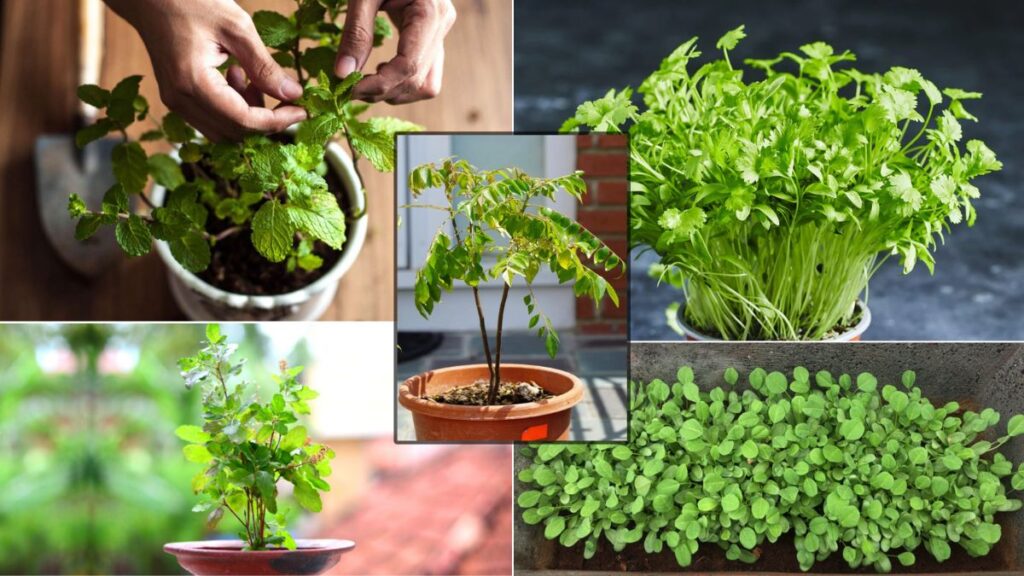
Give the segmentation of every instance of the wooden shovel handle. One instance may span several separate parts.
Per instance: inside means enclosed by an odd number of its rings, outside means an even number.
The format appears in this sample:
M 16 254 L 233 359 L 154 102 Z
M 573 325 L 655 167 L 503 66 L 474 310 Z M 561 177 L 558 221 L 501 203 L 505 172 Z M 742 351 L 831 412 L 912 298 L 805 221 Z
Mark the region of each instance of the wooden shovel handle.
M 104 28 L 105 6 L 101 0 L 78 0 L 79 16 L 78 84 L 99 84 L 104 40 Z M 96 116 L 96 111 L 93 107 L 82 103 L 81 112 L 84 117 L 90 121 Z

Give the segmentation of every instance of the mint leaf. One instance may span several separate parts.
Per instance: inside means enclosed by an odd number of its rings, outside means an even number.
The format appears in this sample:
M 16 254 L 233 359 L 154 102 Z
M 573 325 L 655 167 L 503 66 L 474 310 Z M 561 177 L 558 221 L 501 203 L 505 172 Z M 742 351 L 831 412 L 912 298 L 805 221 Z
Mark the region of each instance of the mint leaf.
M 336 250 L 341 249 L 345 239 L 345 218 L 333 194 L 324 190 L 317 190 L 312 193 L 307 201 L 299 202 L 290 202 L 286 207 L 286 211 L 295 229 L 322 241 Z
M 76 93 L 79 99 L 85 103 L 100 109 L 104 108 L 109 104 L 111 92 L 96 85 L 86 84 L 78 87 Z
M 253 245 L 260 254 L 272 262 L 279 262 L 284 260 L 290 252 L 293 244 L 295 228 L 285 209 L 278 200 L 274 199 L 264 203 L 254 216 L 252 222 L 252 237 Z
M 162 129 L 168 141 L 175 143 L 182 143 L 189 142 L 196 137 L 195 130 L 190 126 L 176 113 L 171 112 L 164 116 L 162 124 Z
M 98 230 L 100 226 L 106 223 L 102 215 L 98 214 L 85 214 L 81 216 L 76 224 L 74 236 L 76 240 L 83 241 L 93 236 Z
M 127 194 L 141 193 L 148 182 L 149 170 L 147 155 L 141 146 L 136 142 L 126 142 L 116 145 L 112 152 L 112 168 L 115 176 Z
M 294 41 L 298 36 L 298 31 L 296 27 L 289 19 L 282 15 L 275 12 L 267 11 L 258 11 L 253 14 L 253 21 L 260 37 L 265 45 L 275 48 L 280 48 Z
M 132 214 L 127 219 L 119 221 L 115 230 L 115 236 L 118 243 L 128 256 L 140 256 L 146 254 L 150 251 L 152 238 L 150 231 L 147 225 L 139 216 Z
M 345 125 L 348 131 L 348 136 L 351 144 L 358 154 L 366 158 L 378 171 L 385 172 L 394 171 L 394 150 L 393 133 L 367 122 L 363 122 L 356 120 L 348 120 Z
M 153 177 L 154 181 L 168 189 L 169 191 L 175 189 L 185 182 L 185 178 L 179 165 L 173 158 L 166 154 L 158 153 L 149 157 L 147 161 L 149 174 Z
M 194 273 L 200 272 L 208 268 L 211 260 L 211 251 L 209 242 L 197 231 L 193 229 L 181 236 L 169 242 L 169 247 L 174 258 L 187 270 Z
M 136 75 L 125 78 L 112 89 L 107 110 L 107 116 L 119 129 L 125 129 L 135 121 L 137 111 L 136 102 L 139 97 L 139 85 L 143 76 Z
M 83 148 L 89 143 L 104 137 L 114 128 L 113 124 L 108 118 L 101 118 L 92 124 L 84 127 L 77 131 L 75 137 L 75 143 L 78 148 Z

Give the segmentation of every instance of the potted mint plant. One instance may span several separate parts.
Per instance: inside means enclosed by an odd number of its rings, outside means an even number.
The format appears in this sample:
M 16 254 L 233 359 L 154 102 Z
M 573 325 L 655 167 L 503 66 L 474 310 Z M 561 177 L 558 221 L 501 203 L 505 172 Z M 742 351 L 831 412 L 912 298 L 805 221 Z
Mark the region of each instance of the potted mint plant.
M 195 355 L 179 360 L 186 387 L 200 387 L 205 415 L 203 425 L 182 425 L 175 433 L 188 444 L 182 449 L 186 460 L 205 466 L 192 481 L 192 487 L 202 497 L 192 510 L 204 513 L 211 529 L 227 517 L 241 525 L 240 540 L 220 540 L 166 544 L 164 550 L 176 556 L 180 565 L 193 574 L 318 574 L 335 565 L 342 553 L 355 547 L 353 542 L 341 540 L 294 540 L 285 527 L 286 513 L 279 501 L 282 483 L 291 484 L 293 499 L 305 510 L 316 513 L 322 509 L 321 492 L 331 490 L 326 478 L 331 474 L 332 449 L 311 441 L 306 428 L 298 423 L 298 416 L 311 412 L 307 402 L 318 394 L 297 380 L 303 367 L 289 367 L 281 360 L 276 392 L 267 403 L 255 399 L 255 390 L 239 377 L 244 362 L 232 358 L 238 345 L 228 343 L 216 324 L 206 327 L 206 345 Z
M 567 438 L 572 407 L 583 398 L 583 384 L 576 376 L 560 370 L 538 366 L 502 363 L 503 322 L 509 293 L 515 282 L 520 282 L 529 290 L 522 301 L 530 317 L 528 327 L 544 340 L 549 356 L 557 356 L 559 336 L 533 294 L 532 282 L 543 268 L 553 272 L 561 284 L 572 283 L 575 296 L 589 296 L 597 305 L 607 296 L 617 307 L 619 299 L 613 287 L 590 265 L 603 267 L 605 271 L 625 270 L 625 264 L 603 242 L 577 223 L 542 203 L 563 190 L 578 201 L 587 190 L 580 171 L 556 178 L 535 178 L 516 168 L 480 171 L 464 160 L 452 158 L 438 164 L 430 163 L 416 167 L 409 173 L 409 189 L 415 200 L 427 189 L 443 189 L 445 205 L 414 203 L 410 207 L 443 211 L 447 217 L 431 243 L 426 260 L 416 276 L 414 301 L 420 314 L 428 319 L 444 294 L 460 282 L 472 289 L 487 364 L 449 367 L 414 376 L 400 385 L 399 402 L 412 412 L 418 440 L 558 440 Z M 481 283 L 498 279 L 502 291 L 496 320 L 493 350 L 479 293 Z
M 1014 552 L 1020 539 L 1009 520 L 1021 518 L 1024 465 L 1010 461 L 1010 440 L 1024 434 L 1024 415 L 1015 415 L 997 427 L 1001 415 L 990 407 L 976 412 L 957 402 L 934 403 L 923 390 L 941 393 L 944 382 L 918 383 L 915 373 L 907 370 L 897 382 L 883 382 L 868 372 L 838 375 L 797 366 L 790 374 L 753 368 L 742 382 L 739 371 L 728 367 L 723 377 L 699 381 L 690 366 L 682 366 L 671 383 L 658 379 L 631 385 L 630 443 L 624 444 L 533 445 L 517 476 L 523 488 L 516 497 L 524 522 L 586 559 L 601 557 L 591 569 L 616 570 L 640 557 L 670 554 L 680 568 L 693 567 L 703 573 L 871 572 L 956 572 L 1017 574 L 1021 566 Z M 1010 552 L 983 565 L 978 564 L 1000 546 Z
M 690 62 L 700 55 L 694 38 L 681 45 L 638 87 L 644 98 L 642 110 L 633 104 L 629 88 L 583 104 L 562 129 L 620 130 L 629 121 L 631 169 L 631 245 L 655 252 L 659 260 L 650 273 L 682 291 L 685 304 L 674 304 L 667 312 L 670 324 L 689 339 L 766 340 L 847 340 L 859 338 L 871 318 L 865 300 L 870 279 L 888 257 L 899 257 L 906 273 L 921 262 L 932 271 L 937 241 L 955 224 L 975 222 L 976 178 L 1002 168 L 994 153 L 981 140 L 962 141 L 961 121 L 975 120 L 964 104 L 982 95 L 952 88 L 940 90 L 916 70 L 895 66 L 883 74 L 869 74 L 848 66 L 855 56 L 817 41 L 767 60 L 745 60 L 751 71 L 733 64 L 728 55 L 745 35 L 742 25 L 717 41 L 723 57 L 691 70 Z
M 300 102 L 309 118 L 283 135 L 252 135 L 240 142 L 214 143 L 206 140 L 176 114 L 170 113 L 135 140 L 127 130 L 148 117 L 148 103 L 139 94 L 140 76 L 128 77 L 109 90 L 91 84 L 79 87 L 79 98 L 106 114 L 76 135 L 79 147 L 113 132 L 122 138 L 111 153 L 116 182 L 99 206 L 86 206 L 78 196 L 70 197 L 69 212 L 77 220 L 76 237 L 85 241 L 102 226 L 114 226 L 118 243 L 129 257 L 148 254 L 155 238 L 157 251 L 167 265 L 173 296 L 191 319 L 265 320 L 270 319 L 316 319 L 332 301 L 340 278 L 354 263 L 366 234 L 365 197 L 356 163 L 363 156 L 379 171 L 394 170 L 393 136 L 396 132 L 420 129 L 411 123 L 387 117 L 358 118 L 369 106 L 351 100 L 352 87 L 362 78 L 358 72 L 339 80 L 330 71 L 342 33 L 338 21 L 346 13 L 344 4 L 328 8 L 317 0 L 302 0 L 292 17 L 266 11 L 256 12 L 253 19 L 262 38 L 278 61 L 292 69 L 305 90 Z M 173 153 L 147 153 L 141 142 L 158 141 L 173 145 Z M 391 33 L 386 21 L 380 18 L 376 30 L 378 40 Z M 355 161 L 333 140 L 340 133 L 347 141 Z M 131 208 L 134 197 L 148 208 L 148 214 L 138 214 Z

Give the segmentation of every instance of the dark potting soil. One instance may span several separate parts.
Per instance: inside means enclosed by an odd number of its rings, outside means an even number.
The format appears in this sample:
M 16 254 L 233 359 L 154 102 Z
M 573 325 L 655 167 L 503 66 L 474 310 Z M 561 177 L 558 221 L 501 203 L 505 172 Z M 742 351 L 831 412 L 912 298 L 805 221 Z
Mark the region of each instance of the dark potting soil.
M 608 542 L 602 539 L 593 558 L 586 561 L 583 557 L 584 543 L 580 542 L 569 548 L 550 542 L 555 549 L 551 562 L 545 569 L 614 572 L 721 572 L 746 573 L 784 572 L 802 574 L 797 558 L 792 534 L 786 534 L 776 543 L 766 543 L 754 551 L 759 559 L 753 564 L 727 560 L 724 550 L 713 544 L 702 544 L 691 565 L 685 569 L 679 566 L 672 551 L 666 547 L 659 554 L 648 554 L 641 543 L 629 544 L 622 552 L 616 552 Z M 949 560 L 940 564 L 922 546 L 915 552 L 916 560 L 914 566 L 904 567 L 892 558 L 892 573 L 975 573 L 1018 570 L 1020 559 L 1015 548 L 1016 532 L 1013 526 L 1004 526 L 1004 532 L 999 544 L 985 557 L 973 558 L 960 546 L 952 544 L 953 554 Z M 874 568 L 851 569 L 842 558 L 841 552 L 835 552 L 827 559 L 813 565 L 810 573 L 875 574 Z
M 341 252 L 333 249 L 319 241 L 314 242 L 313 252 L 323 260 L 322 266 L 309 272 L 298 267 L 292 272 L 287 271 L 286 261 L 274 263 L 268 261 L 255 250 L 250 239 L 250 230 L 232 235 L 220 241 L 211 249 L 211 265 L 197 277 L 218 288 L 231 292 L 249 295 L 275 295 L 295 291 L 311 284 L 323 276 L 341 257 Z M 344 214 L 349 215 L 351 208 L 342 182 L 332 170 L 328 170 L 325 177 L 329 189 L 337 199 Z M 209 233 L 216 234 L 232 226 L 232 221 L 217 219 L 211 212 L 210 221 L 207 227 Z
M 489 382 L 481 380 L 470 385 L 453 388 L 441 393 L 427 397 L 427 399 L 438 403 L 454 405 L 481 406 L 488 406 L 487 399 Z M 496 400 L 492 405 L 508 405 L 529 403 L 552 397 L 554 396 L 533 382 L 501 382 Z

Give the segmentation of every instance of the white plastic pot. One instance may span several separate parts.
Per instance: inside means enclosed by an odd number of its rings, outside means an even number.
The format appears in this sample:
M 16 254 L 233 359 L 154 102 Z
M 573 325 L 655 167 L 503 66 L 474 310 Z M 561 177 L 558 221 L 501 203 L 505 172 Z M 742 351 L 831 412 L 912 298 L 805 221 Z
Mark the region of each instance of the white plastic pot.
M 722 339 L 704 334 L 687 324 L 683 317 L 683 305 L 676 303 L 669 306 L 666 310 L 666 317 L 669 327 L 679 335 L 689 341 L 722 341 Z M 871 322 L 871 311 L 863 301 L 858 300 L 856 305 L 861 311 L 860 319 L 857 324 L 848 330 L 833 337 L 820 340 L 824 342 L 844 342 L 859 341 Z
M 253 321 L 276 320 L 317 320 L 332 302 L 340 280 L 357 258 L 365 239 L 367 228 L 364 195 L 360 192 L 362 185 L 356 173 L 351 159 L 338 143 L 330 142 L 325 149 L 325 159 L 329 169 L 337 175 L 342 183 L 351 211 L 363 215 L 356 219 L 346 218 L 346 238 L 339 260 L 316 281 L 296 291 L 277 295 L 247 295 L 225 291 L 206 282 L 184 268 L 172 256 L 169 245 L 165 241 L 155 240 L 157 252 L 166 265 L 172 293 L 176 303 L 191 320 L 230 320 Z M 158 206 L 162 205 L 167 191 L 161 186 L 155 184 L 151 194 L 152 202 Z

